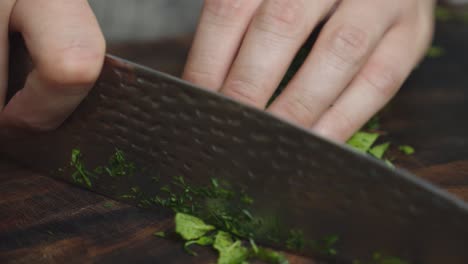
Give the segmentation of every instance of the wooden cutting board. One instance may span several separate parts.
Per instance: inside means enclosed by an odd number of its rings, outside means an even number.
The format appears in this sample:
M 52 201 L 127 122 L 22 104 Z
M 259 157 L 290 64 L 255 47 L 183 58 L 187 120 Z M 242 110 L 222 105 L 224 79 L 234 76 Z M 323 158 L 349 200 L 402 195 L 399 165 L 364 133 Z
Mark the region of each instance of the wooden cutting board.
M 199 249 L 199 257 L 192 257 L 185 253 L 179 242 L 155 237 L 151 233 L 171 228 L 173 221 L 157 214 L 110 201 L 106 198 L 51 179 L 24 169 L 3 158 L 0 162 L 0 263 L 215 263 L 215 256 L 211 250 Z M 446 50 L 445 55 L 439 58 L 425 60 L 415 71 L 398 95 L 381 116 L 382 130 L 387 132 L 386 138 L 396 145 L 407 144 L 414 146 L 417 152 L 411 156 L 404 155 L 394 149 L 390 152 L 396 164 L 468 201 L 468 52 L 468 25 L 452 23 L 439 24 L 435 43 Z M 180 74 L 190 43 L 190 38 L 159 42 L 113 46 L 109 48 L 109 52 L 173 74 Z M 298 256 L 291 256 L 291 263 L 317 263 Z

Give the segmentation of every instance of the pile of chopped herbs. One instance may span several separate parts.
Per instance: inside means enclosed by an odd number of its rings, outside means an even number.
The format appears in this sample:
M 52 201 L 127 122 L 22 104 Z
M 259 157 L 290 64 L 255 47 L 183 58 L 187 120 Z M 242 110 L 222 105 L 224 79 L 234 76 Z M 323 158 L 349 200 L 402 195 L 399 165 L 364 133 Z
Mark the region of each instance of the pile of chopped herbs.
M 207 224 L 201 219 L 191 215 L 182 213 L 176 213 L 175 218 L 175 231 L 184 241 L 184 249 L 193 256 L 197 256 L 197 252 L 191 249 L 193 245 L 210 247 L 218 253 L 217 264 L 227 264 L 246 263 L 251 260 L 260 260 L 269 263 L 274 263 L 283 264 L 290 263 L 282 253 L 256 245 L 252 238 L 247 242 L 228 232 L 219 229 L 212 225 Z M 162 232 L 156 232 L 154 235 L 161 237 Z
M 249 260 L 260 260 L 267 263 L 288 263 L 286 257 L 280 252 L 256 245 L 255 239 L 260 236 L 262 240 L 297 252 L 313 252 L 318 256 L 335 256 L 338 252 L 334 247 L 339 238 L 334 235 L 315 240 L 306 239 L 302 231 L 297 229 L 289 230 L 282 230 L 280 221 L 273 217 L 260 217 L 251 212 L 254 199 L 243 190 L 239 192 L 234 191 L 229 183 L 220 181 L 214 178 L 206 185 L 198 186 L 188 183 L 183 176 L 172 177 L 169 183 L 160 187 L 157 195 L 148 195 L 137 186 L 132 187 L 125 193 L 120 195 L 121 199 L 134 202 L 140 207 L 147 208 L 153 207 L 158 208 L 163 207 L 172 210 L 175 214 L 175 231 L 184 242 L 184 248 L 191 254 L 197 256 L 196 252 L 192 249 L 193 245 L 213 247 L 218 253 L 218 263 L 241 264 L 248 263 Z M 92 169 L 85 166 L 81 149 L 73 149 L 71 154 L 70 169 L 72 169 L 72 181 L 87 188 L 94 188 L 93 180 L 100 180 L 106 177 L 111 177 L 116 180 L 123 176 L 131 177 L 135 172 L 135 167 L 133 163 L 126 160 L 124 153 L 118 149 L 110 157 L 107 165 L 97 167 Z M 153 234 L 158 237 L 165 237 L 167 232 L 159 231 Z M 160 183 L 160 177 L 153 177 L 152 181 L 155 185 Z M 106 203 L 104 207 L 111 208 L 114 204 Z
M 283 234 L 280 228 L 281 224 L 278 219 L 255 216 L 250 210 L 255 200 L 244 191 L 236 192 L 226 183 L 213 178 L 208 186 L 195 186 L 187 183 L 183 177 L 173 177 L 171 184 L 160 187 L 159 194 L 155 196 L 147 196 L 137 187 L 131 187 L 128 193 L 121 195 L 122 199 L 134 201 L 141 207 L 161 206 L 172 210 L 175 214 L 175 226 L 174 231 L 183 242 L 183 247 L 190 255 L 197 256 L 195 246 L 209 247 L 218 253 L 218 264 L 245 264 L 250 261 L 259 260 L 265 263 L 282 264 L 289 263 L 284 254 L 278 251 L 260 246 L 255 241 L 258 234 L 267 242 L 295 252 L 313 252 L 316 256 L 331 257 L 337 255 L 336 245 L 339 241 L 339 237 L 335 234 L 316 240 L 307 239 L 302 231 L 298 229 L 292 229 Z M 115 179 L 124 176 L 131 176 L 135 173 L 136 169 L 133 163 L 126 160 L 124 153 L 118 148 L 110 158 L 107 165 L 89 169 L 84 165 L 82 153 L 79 149 L 73 149 L 71 155 L 72 180 L 88 188 L 94 187 L 90 179 L 98 179 L 102 177 L 111 177 Z M 371 147 L 377 136 L 364 135 L 361 139 L 356 139 L 356 145 L 363 151 L 372 152 L 378 156 L 387 147 L 377 146 Z M 370 261 L 361 261 L 355 260 L 352 264 L 408 264 L 398 258 L 384 256 L 379 253 L 374 253 Z M 154 236 L 162 238 L 168 237 L 166 231 L 155 231 Z M 408 146 L 401 146 L 402 151 L 412 152 L 412 148 Z M 153 177 L 152 182 L 160 183 L 160 177 Z M 112 207 L 113 203 L 109 202 L 103 205 L 108 208 Z

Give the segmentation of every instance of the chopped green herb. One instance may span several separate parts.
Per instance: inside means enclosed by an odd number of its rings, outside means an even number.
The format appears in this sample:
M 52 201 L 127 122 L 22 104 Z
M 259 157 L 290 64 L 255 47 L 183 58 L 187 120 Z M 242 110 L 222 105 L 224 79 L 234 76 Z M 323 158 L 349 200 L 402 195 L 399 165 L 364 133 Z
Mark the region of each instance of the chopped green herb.
M 114 202 L 108 201 L 106 202 L 102 205 L 106 208 L 113 208 L 115 206 Z
M 426 56 L 429 58 L 438 58 L 444 55 L 445 54 L 445 50 L 441 47 L 437 46 L 431 46 L 428 50 Z
M 436 20 L 443 22 L 446 22 L 454 18 L 455 17 L 454 15 L 448 8 L 440 6 L 437 6 L 435 10 L 435 14 Z
M 330 256 L 334 256 L 337 254 L 337 250 L 335 248 L 336 243 L 339 241 L 339 237 L 336 235 L 331 235 L 320 240 L 310 241 L 310 245 L 314 251 L 315 251 L 320 254 Z
M 194 244 L 202 246 L 208 246 L 213 244 L 214 242 L 212 237 L 207 236 L 203 236 L 196 240 L 193 240 L 185 242 L 184 247 L 185 251 L 194 256 L 197 256 L 197 253 L 188 247 Z
M 289 236 L 286 242 L 286 245 L 288 249 L 293 250 L 300 251 L 304 249 L 305 244 L 305 240 L 303 232 L 299 230 L 290 230 Z
M 153 235 L 159 237 L 164 238 L 166 237 L 166 233 L 163 231 L 156 231 L 158 232 L 154 232 Z
M 219 186 L 218 180 L 214 178 L 211 178 L 211 182 L 213 187 L 216 188 L 220 187 Z
M 370 154 L 379 159 L 382 159 L 385 153 L 388 149 L 390 145 L 390 142 L 388 142 L 372 147 L 369 151 Z
M 215 228 L 214 226 L 206 224 L 204 221 L 196 217 L 187 214 L 181 213 L 177 213 L 175 217 L 175 224 L 176 228 L 175 229 L 176 233 L 180 235 L 183 239 L 188 240 L 192 240 L 197 239 L 203 236 L 210 231 L 214 230 Z
M 154 176 L 155 177 L 151 177 L 151 181 L 154 183 L 159 183 L 160 179 L 160 177 Z
M 260 246 L 257 253 L 254 253 L 252 258 L 254 258 L 268 263 L 281 264 L 288 264 L 289 262 L 286 257 L 282 253 L 272 250 L 261 247 Z
M 245 263 L 249 256 L 249 252 L 247 248 L 243 246 L 240 240 L 234 241 L 229 233 L 223 231 L 219 231 L 216 235 L 215 240 L 213 246 L 219 253 L 219 257 L 217 263 L 220 264 L 238 264 Z
M 371 147 L 378 138 L 380 134 L 374 133 L 369 133 L 361 131 L 356 133 L 348 140 L 347 144 L 356 150 L 362 152 L 366 153 Z
M 379 252 L 374 252 L 370 261 L 367 261 L 355 260 L 351 263 L 356 264 L 409 264 L 408 262 L 404 261 L 399 258 L 391 256 L 385 256 Z
M 252 204 L 253 204 L 254 201 L 253 198 L 252 198 L 246 194 L 244 193 L 242 193 L 241 198 L 241 202 L 242 202 L 249 205 Z
M 380 117 L 377 115 L 375 115 L 368 121 L 364 127 L 365 130 L 376 130 L 380 128 Z
M 411 155 L 414 154 L 415 151 L 414 148 L 408 145 L 401 145 L 400 147 L 399 145 L 399 150 L 405 154 L 407 155 Z
M 131 187 L 129 193 L 120 197 L 137 200 L 139 206 L 161 205 L 175 210 L 175 232 L 186 241 L 184 247 L 190 254 L 197 255 L 190 249 L 190 245 L 213 246 L 219 253 L 218 263 L 242 264 L 251 259 L 261 260 L 270 263 L 284 264 L 289 263 L 284 255 L 276 251 L 257 246 L 253 239 L 259 234 L 268 241 L 285 245 L 290 249 L 299 250 L 311 249 L 320 254 L 331 256 L 338 254 L 334 246 L 338 240 L 338 236 L 330 236 L 323 239 L 311 241 L 305 240 L 302 230 L 292 230 L 287 234 L 281 232 L 281 224 L 279 220 L 273 217 L 258 218 L 252 214 L 248 205 L 253 204 L 254 200 L 243 191 L 237 193 L 233 191 L 228 183 L 219 181 L 213 178 L 210 185 L 199 187 L 190 186 L 182 176 L 178 176 L 168 185 L 161 188 L 161 196 L 150 197 L 142 192 L 139 187 Z M 109 160 L 109 166 L 99 167 L 91 172 L 86 169 L 82 162 L 81 152 L 77 149 L 73 149 L 70 163 L 76 170 L 73 178 L 90 187 L 91 185 L 90 177 L 96 178 L 103 174 L 113 177 L 129 176 L 133 174 L 135 167 L 125 160 L 124 153 L 118 150 Z M 359 132 L 354 137 L 350 144 L 358 147 L 365 152 L 369 152 L 375 156 L 381 158 L 388 147 L 388 143 L 370 148 L 377 139 L 378 134 Z M 382 261 L 396 261 L 396 258 L 381 258 L 377 264 L 401 264 L 406 262 L 386 262 Z M 160 231 L 153 234 L 161 238 L 166 236 L 165 232 Z M 103 205 L 109 208 L 113 206 L 113 202 L 107 202 Z M 152 182 L 159 183 L 159 177 L 152 179 Z M 250 241 L 250 249 L 245 245 Z M 206 223 L 198 217 L 203 217 Z
M 259 249 L 255 242 L 251 237 L 249 240 L 249 242 L 254 253 L 257 254 L 259 253 Z
M 385 160 L 384 162 L 390 167 L 393 168 L 395 168 L 395 166 L 390 160 L 386 159 Z
M 92 185 L 90 178 L 90 174 L 86 169 L 82 161 L 82 155 L 80 150 L 78 149 L 73 149 L 72 152 L 70 165 L 76 169 L 76 171 L 72 174 L 72 178 L 74 182 L 81 184 L 84 184 L 91 189 Z

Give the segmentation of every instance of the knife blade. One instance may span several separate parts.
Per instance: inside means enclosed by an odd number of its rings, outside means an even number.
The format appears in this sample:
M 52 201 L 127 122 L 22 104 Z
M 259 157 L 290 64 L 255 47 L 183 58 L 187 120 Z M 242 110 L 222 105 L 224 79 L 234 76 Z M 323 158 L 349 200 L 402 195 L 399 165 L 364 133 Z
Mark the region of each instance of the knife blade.
M 142 199 L 136 195 L 131 199 L 123 199 L 124 195 L 136 189 L 143 191 L 148 198 L 160 195 L 162 187 L 172 182 L 174 176 L 182 176 L 192 184 L 200 186 L 209 184 L 212 178 L 222 179 L 234 188 L 247 192 L 254 202 L 249 210 L 266 219 L 273 219 L 280 224 L 282 230 L 300 230 L 306 239 L 315 239 L 332 234 L 340 236 L 337 259 L 349 261 L 364 258 L 377 250 L 396 256 L 414 263 L 468 263 L 468 206 L 462 201 L 405 171 L 392 169 L 380 162 L 357 153 L 344 146 L 333 143 L 304 129 L 288 123 L 260 110 L 241 104 L 219 94 L 213 93 L 174 77 L 107 54 L 101 74 L 92 91 L 60 128 L 50 132 L 33 132 L 5 126 L 1 128 L 0 151 L 3 155 L 32 169 L 124 202 L 139 204 Z M 84 162 L 90 169 L 106 163 L 117 147 L 139 169 L 132 178 L 101 177 L 88 185 L 73 181 L 70 160 L 72 149 L 80 149 Z M 32 65 L 20 39 L 11 44 L 9 87 L 11 92 L 21 88 Z M 272 243 L 263 233 L 258 236 L 260 241 Z M 159 182 L 153 182 L 156 174 Z

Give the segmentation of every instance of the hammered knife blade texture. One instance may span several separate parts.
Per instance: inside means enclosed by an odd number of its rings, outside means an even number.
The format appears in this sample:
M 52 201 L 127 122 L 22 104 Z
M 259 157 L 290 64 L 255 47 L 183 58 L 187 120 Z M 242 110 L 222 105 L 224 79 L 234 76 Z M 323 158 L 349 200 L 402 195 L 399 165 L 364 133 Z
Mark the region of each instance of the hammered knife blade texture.
M 300 227 L 308 238 L 337 233 L 340 237 L 339 249 L 340 257 L 350 260 L 367 256 L 374 250 L 381 250 L 416 263 L 434 264 L 445 263 L 468 263 L 468 209 L 466 204 L 424 181 L 408 173 L 390 168 L 381 163 L 321 138 L 308 131 L 282 121 L 264 112 L 233 101 L 225 97 L 194 86 L 181 80 L 112 56 L 107 56 L 101 75 L 90 94 L 66 122 L 53 132 L 33 133 L 1 128 L 0 151 L 7 156 L 35 170 L 50 174 L 70 163 L 70 150 L 77 147 L 88 154 L 87 162 L 92 166 L 103 163 L 116 147 L 122 150 L 139 166 L 162 175 L 181 175 L 194 182 L 205 182 L 211 177 L 217 177 L 247 188 L 249 193 L 256 201 L 256 208 L 274 214 L 290 227 Z M 22 87 L 27 69 L 21 55 L 11 54 L 10 89 Z M 96 192 L 115 197 L 115 193 L 101 184 L 91 188 Z M 137 181 L 140 185 L 146 185 L 149 175 L 141 175 Z M 18 48 L 12 45 L 12 53 L 16 53 Z M 69 177 L 61 178 L 70 182 Z

